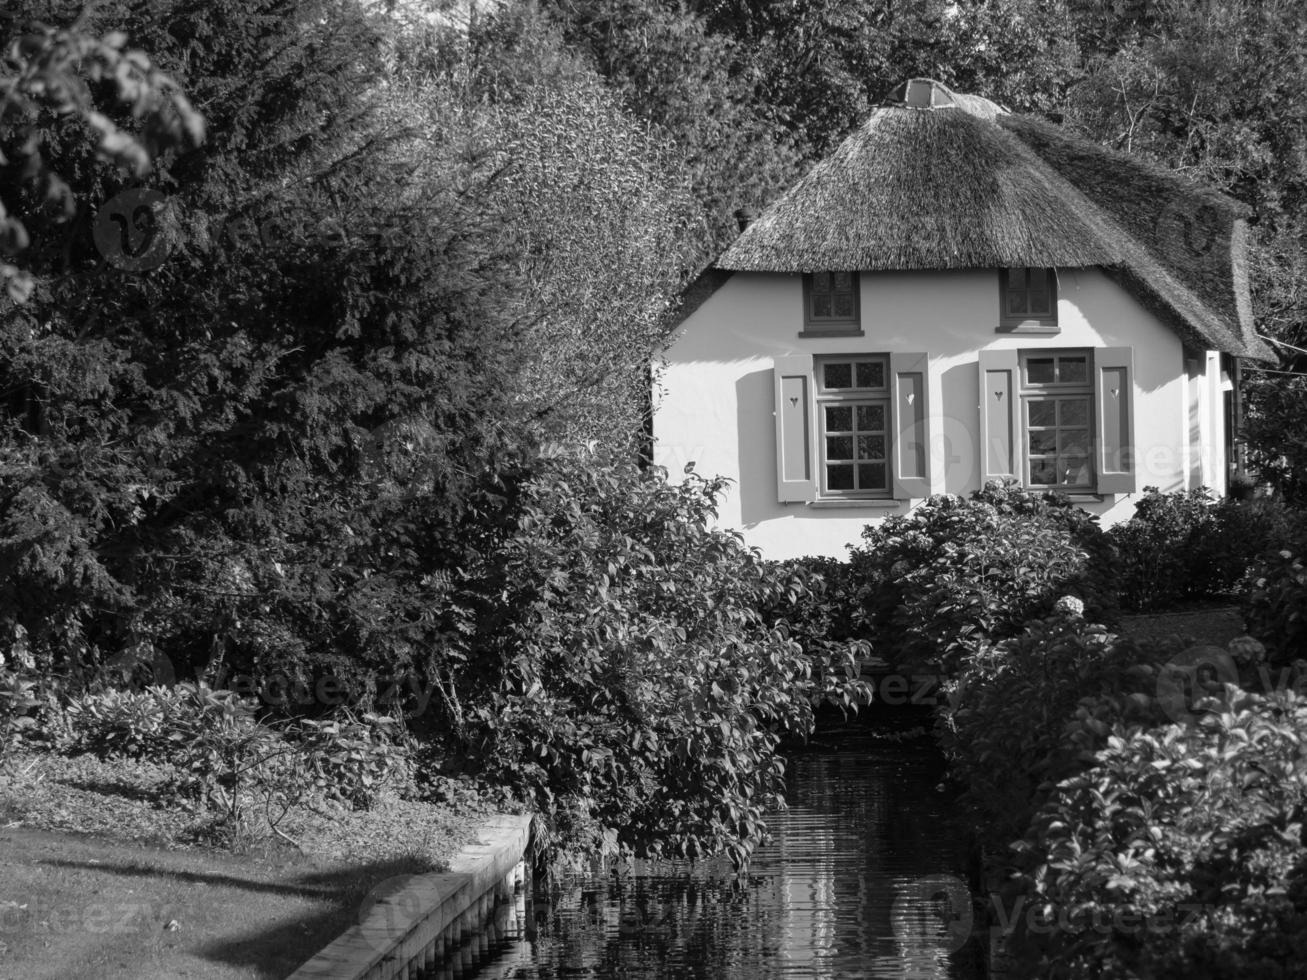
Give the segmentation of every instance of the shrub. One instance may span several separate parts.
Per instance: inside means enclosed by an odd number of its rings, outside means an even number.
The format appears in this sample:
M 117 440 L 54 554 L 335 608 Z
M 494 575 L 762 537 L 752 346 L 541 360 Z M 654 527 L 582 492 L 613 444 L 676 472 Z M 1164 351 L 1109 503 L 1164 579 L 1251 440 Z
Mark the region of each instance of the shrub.
M 184 684 L 174 687 L 154 686 L 138 691 L 109 690 L 72 697 L 60 712 L 57 727 L 65 733 L 58 746 L 67 753 L 94 753 L 102 758 L 125 757 L 178 766 L 179 774 L 172 784 L 172 793 L 208 805 L 216 803 L 224 819 L 237 826 L 247 826 L 253 812 L 262 812 L 273 828 L 290 807 L 309 798 L 334 800 L 362 809 L 372 805 L 383 791 L 407 787 L 411 779 L 406 751 L 394 731 L 394 721 L 369 715 L 360 719 L 344 708 L 327 718 L 265 723 L 258 718 L 258 702 L 200 684 Z
M 1163 494 L 1155 487 L 1147 487 L 1131 519 L 1115 526 L 1107 532 L 1118 553 L 1117 575 L 1122 604 L 1133 610 L 1165 608 L 1187 600 L 1239 590 L 1247 569 L 1264 553 L 1293 545 L 1307 530 L 1301 515 L 1276 498 L 1227 499 L 1216 502 L 1206 488 Z
M 849 682 L 856 681 L 859 672 L 853 670 L 853 657 L 864 666 L 878 662 L 873 655 L 874 643 L 863 616 L 850 563 L 831 558 L 810 556 L 774 563 L 775 572 L 786 577 L 797 577 L 807 584 L 807 591 L 782 594 L 777 602 L 766 604 L 759 610 L 765 623 L 775 626 L 783 626 L 804 651 L 815 674 L 814 697 L 823 701 L 828 691 L 836 692 L 838 706 L 846 711 L 857 706 L 857 689 Z
M 816 669 L 785 619 L 820 588 L 810 573 L 764 561 L 735 534 L 709 528 L 723 483 L 688 472 L 680 484 L 669 484 L 661 471 L 642 472 L 633 465 L 600 466 L 592 457 L 558 457 L 543 461 L 538 475 L 522 487 L 518 516 L 500 539 L 486 542 L 460 589 L 472 598 L 472 633 L 432 656 L 435 697 L 422 723 L 445 745 L 447 758 L 515 789 L 545 817 L 559 844 L 585 849 L 621 848 L 638 853 L 729 854 L 742 861 L 765 833 L 764 814 L 782 803 L 785 764 L 777 751 L 782 733 L 808 734 L 813 724 L 812 701 L 826 695 L 852 704 L 869 699 L 852 644 L 822 646 L 827 662 Z
M 1301 558 L 1292 551 L 1285 550 L 1266 557 L 1251 569 L 1247 575 L 1243 611 L 1248 631 L 1267 645 L 1272 661 L 1281 662 L 1307 657 L 1307 571 Z
M 177 744 L 174 736 L 188 711 L 185 689 L 155 686 L 139 691 L 110 690 L 74 696 L 63 709 L 63 725 L 68 740 L 59 748 L 68 753 L 91 753 L 103 758 L 122 757 L 160 761 L 167 760 Z
M 1065 777 L 1085 747 L 1066 734 L 1069 723 L 1100 730 L 1102 723 L 1076 711 L 1084 699 L 1107 698 L 1106 705 L 1124 714 L 1157 713 L 1150 700 L 1157 687 L 1155 666 L 1183 647 L 1180 638 L 1161 644 L 1152 641 L 1147 651 L 1131 639 L 1119 637 L 1076 616 L 1062 615 L 1032 623 L 1022 635 L 980 650 L 944 688 L 948 703 L 938 727 L 941 743 L 953 771 L 968 788 L 968 799 L 982 812 L 989 837 L 1002 842 L 1021 835 L 1039 802 L 1040 787 Z
M 851 562 L 871 634 L 877 638 L 877 652 L 903 669 L 951 673 L 983 643 L 1015 635 L 1026 622 L 1048 612 L 1059 598 L 1070 593 L 1085 600 L 1091 615 L 1100 616 L 1106 600 L 1083 540 L 1100 549 L 1093 516 L 1079 517 L 1043 496 L 993 483 L 970 500 L 948 495 L 935 496 L 906 516 L 891 518 L 862 532 L 863 544 L 852 551 Z
M 1214 545 L 1218 536 L 1218 525 L 1210 492 L 1206 488 L 1163 494 L 1155 487 L 1146 487 L 1130 520 L 1112 527 L 1107 533 L 1116 546 L 1119 557 L 1118 583 L 1122 604 L 1133 611 L 1171 607 L 1187 598 L 1206 596 L 1221 590 L 1224 580 Z
M 1301 744 L 1307 729 L 1307 703 L 1291 689 L 1251 695 L 1227 676 L 1194 679 L 1203 685 L 1186 709 L 1196 720 L 1178 724 L 1161 680 L 1164 664 L 1192 643 L 1187 637 L 1140 644 L 1068 615 L 1060 615 L 1031 625 L 1024 635 L 982 650 L 946 688 L 949 698 L 938 728 L 953 772 L 963 780 L 997 851 L 1011 856 L 1002 904 L 1021 975 L 1062 978 L 1291 976 L 1304 951 L 1303 928 L 1307 921 L 1307 839 L 1303 833 L 1307 787 Z M 1248 637 L 1229 644 L 1230 666 L 1247 686 L 1289 676 L 1267 674 L 1264 647 Z
M 1034 863 L 1023 878 L 1032 902 L 1018 939 L 1031 974 L 1049 977 L 1286 977 L 1298 975 L 1307 946 L 1307 849 L 1302 830 L 1307 791 L 1301 745 L 1307 727 L 1307 703 L 1288 690 L 1262 697 L 1230 685 L 1217 705 L 1196 724 L 1154 725 L 1118 716 L 1088 769 L 1061 783 L 1034 820 L 1019 852 Z M 1032 927 L 1040 914 L 1060 924 L 1053 930 Z

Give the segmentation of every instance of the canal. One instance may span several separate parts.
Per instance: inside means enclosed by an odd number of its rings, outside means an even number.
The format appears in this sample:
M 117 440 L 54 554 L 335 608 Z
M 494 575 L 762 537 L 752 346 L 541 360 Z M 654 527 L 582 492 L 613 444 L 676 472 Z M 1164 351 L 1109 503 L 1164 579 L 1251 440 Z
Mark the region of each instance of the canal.
M 763 980 L 789 978 L 894 978 L 900 980 L 968 980 L 983 977 L 981 944 L 972 927 L 966 835 L 942 786 L 943 764 L 930 738 L 896 742 L 857 730 L 829 737 L 790 756 L 790 810 L 772 818 L 773 842 L 757 851 L 746 875 L 736 878 L 728 862 L 634 862 L 616 869 L 565 878 L 549 887 L 539 884 L 519 902 L 478 957 L 455 975 L 478 980 L 568 978 L 661 978 Z

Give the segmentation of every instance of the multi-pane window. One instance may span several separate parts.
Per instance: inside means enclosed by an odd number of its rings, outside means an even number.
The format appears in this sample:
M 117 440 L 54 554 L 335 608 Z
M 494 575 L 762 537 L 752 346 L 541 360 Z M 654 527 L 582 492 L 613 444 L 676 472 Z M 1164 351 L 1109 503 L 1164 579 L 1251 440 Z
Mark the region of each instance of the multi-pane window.
M 1023 431 L 1025 452 L 1025 483 L 1033 487 L 1087 488 L 1092 485 L 1092 433 L 1093 399 L 1091 354 L 1087 351 L 1073 352 L 1027 352 L 1021 360 Z
M 805 311 L 805 324 L 810 327 L 823 328 L 857 327 L 858 319 L 857 275 L 853 272 L 815 272 L 804 277 Z
M 1056 279 L 1052 269 L 1032 268 L 1013 268 L 1001 270 L 1000 281 L 1002 303 L 1001 324 L 1008 326 L 1025 324 L 1056 325 Z
M 820 427 L 821 467 L 821 492 L 833 496 L 867 496 L 888 495 L 890 488 L 888 448 L 890 406 L 887 363 L 885 357 L 839 357 L 817 359 L 817 405 Z

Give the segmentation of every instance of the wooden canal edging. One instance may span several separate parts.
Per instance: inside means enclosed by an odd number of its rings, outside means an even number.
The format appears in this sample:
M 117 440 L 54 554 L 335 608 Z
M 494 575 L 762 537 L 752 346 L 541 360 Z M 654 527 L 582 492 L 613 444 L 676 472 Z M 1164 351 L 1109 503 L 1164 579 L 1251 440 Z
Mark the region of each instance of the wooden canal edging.
M 465 847 L 451 860 L 449 872 L 404 876 L 382 884 L 359 912 L 358 921 L 292 974 L 288 980 L 408 980 L 452 974 L 453 968 L 467 965 L 488 947 L 492 934 L 501 930 L 515 895 L 526 887 L 525 857 L 529 843 L 531 815 L 497 815 L 478 827 L 478 842 Z

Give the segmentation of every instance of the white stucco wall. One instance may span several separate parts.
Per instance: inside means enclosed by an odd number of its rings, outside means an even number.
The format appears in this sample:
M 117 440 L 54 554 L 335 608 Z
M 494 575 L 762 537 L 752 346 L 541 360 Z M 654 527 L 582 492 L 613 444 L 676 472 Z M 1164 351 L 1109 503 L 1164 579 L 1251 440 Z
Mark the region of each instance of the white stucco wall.
M 690 461 L 700 474 L 728 476 L 733 482 L 720 511 L 720 525 L 736 529 L 771 559 L 813 554 L 843 557 L 864 526 L 917 504 L 830 506 L 777 502 L 772 357 L 792 353 L 835 354 L 925 351 L 929 353 L 932 492 L 968 493 L 980 486 L 977 353 L 982 349 L 1129 346 L 1134 348 L 1134 436 L 1137 488 L 1154 485 L 1167 492 L 1203 484 L 1223 489 L 1222 417 L 1219 355 L 1200 352 L 1190 375 L 1179 338 L 1098 270 L 1059 270 L 1058 335 L 1046 337 L 997 334 L 999 293 L 996 271 L 861 274 L 862 338 L 801 338 L 802 295 L 800 275 L 736 273 L 677 328 L 654 384 L 655 461 L 675 480 Z M 1083 504 L 1101 515 L 1105 526 L 1130 517 L 1138 493 Z

